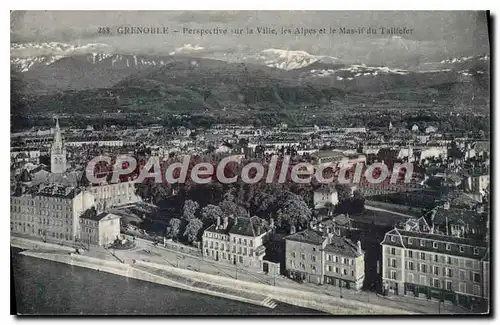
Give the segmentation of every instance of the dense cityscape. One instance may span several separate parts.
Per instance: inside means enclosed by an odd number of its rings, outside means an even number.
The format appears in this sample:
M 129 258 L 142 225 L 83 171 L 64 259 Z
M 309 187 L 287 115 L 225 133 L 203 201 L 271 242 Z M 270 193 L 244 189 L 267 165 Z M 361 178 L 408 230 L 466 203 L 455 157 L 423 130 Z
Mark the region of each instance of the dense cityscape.
M 265 308 L 258 313 L 355 315 L 368 314 L 487 314 L 490 310 L 490 248 L 491 163 L 489 76 L 488 52 L 401 68 L 391 68 L 354 63 L 331 62 L 335 57 L 311 55 L 303 51 L 267 49 L 243 63 L 185 54 L 199 48 L 185 45 L 166 56 L 94 53 L 96 44 L 78 48 L 55 42 L 40 45 L 11 43 L 11 53 L 43 48 L 43 56 L 11 57 L 11 92 L 10 211 L 11 253 L 31 258 L 75 266 L 124 277 L 142 281 Z M 75 312 L 55 304 L 46 313 Z M 22 292 L 15 292 L 18 305 L 27 304 Z M 66 56 L 46 56 L 47 51 L 73 53 Z M 25 281 L 21 269 L 14 280 Z M 45 313 L 31 306 L 28 313 Z M 407 35 L 415 29 L 404 28 Z

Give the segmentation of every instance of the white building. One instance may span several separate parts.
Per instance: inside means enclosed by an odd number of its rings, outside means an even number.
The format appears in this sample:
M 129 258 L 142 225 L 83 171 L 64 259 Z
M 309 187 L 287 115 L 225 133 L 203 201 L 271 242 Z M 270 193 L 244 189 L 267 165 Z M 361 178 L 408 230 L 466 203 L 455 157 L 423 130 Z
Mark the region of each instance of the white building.
M 141 201 L 141 198 L 135 193 L 135 183 L 131 180 L 126 182 L 96 184 L 89 184 L 86 188 L 95 198 L 95 205 L 98 212 L 101 212 L 114 207 L 135 203 Z
M 271 228 L 263 224 L 260 218 L 255 216 L 250 218 L 246 217 L 235 217 L 233 223 L 229 225 L 229 218 L 225 217 L 222 224 L 219 217 L 216 224 L 214 224 L 205 230 L 203 236 L 203 252 L 204 256 L 218 261 L 222 261 L 241 266 L 262 269 L 262 263 L 265 252 L 265 248 L 264 243 Z
M 80 241 L 84 243 L 88 243 L 89 245 L 106 246 L 113 243 L 117 239 L 120 237 L 120 216 L 113 214 L 104 212 L 99 214 L 95 209 L 88 209 L 80 218 Z
M 338 194 L 335 188 L 327 187 L 329 188 L 323 188 L 315 190 L 313 194 L 313 204 L 315 209 L 325 208 L 326 207 L 330 204 L 334 206 L 338 204 Z

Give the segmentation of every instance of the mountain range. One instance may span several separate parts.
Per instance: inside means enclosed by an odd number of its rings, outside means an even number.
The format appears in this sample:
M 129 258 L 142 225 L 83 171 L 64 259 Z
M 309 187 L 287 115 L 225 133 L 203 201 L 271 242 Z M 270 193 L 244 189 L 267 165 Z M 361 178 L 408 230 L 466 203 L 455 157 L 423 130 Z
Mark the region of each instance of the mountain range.
M 345 63 L 337 57 L 315 55 L 296 50 L 267 49 L 254 54 L 228 56 L 226 60 L 212 59 L 210 51 L 199 46 L 189 44 L 166 55 L 118 54 L 110 47 L 104 44 L 72 45 L 52 42 L 41 44 L 33 43 L 11 44 L 11 69 L 13 96 L 22 96 L 30 111 L 55 108 L 62 110 L 102 110 L 119 111 L 144 107 L 159 106 L 169 110 L 223 110 L 228 106 L 248 109 L 254 105 L 263 106 L 267 104 L 282 107 L 293 105 L 321 105 L 343 100 L 347 97 L 368 96 L 384 99 L 457 105 L 481 105 L 489 103 L 489 55 L 444 59 L 438 62 L 417 63 L 413 69 L 372 66 L 361 63 Z

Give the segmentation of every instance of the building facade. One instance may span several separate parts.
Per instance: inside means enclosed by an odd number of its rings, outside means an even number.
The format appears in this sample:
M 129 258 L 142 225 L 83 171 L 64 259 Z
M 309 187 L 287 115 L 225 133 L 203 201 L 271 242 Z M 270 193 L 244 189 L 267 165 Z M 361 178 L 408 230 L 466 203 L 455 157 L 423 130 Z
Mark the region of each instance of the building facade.
M 216 223 L 206 229 L 203 235 L 203 255 L 214 260 L 230 263 L 236 265 L 258 269 L 262 269 L 262 262 L 265 255 L 265 247 L 264 245 L 271 227 L 265 224 L 257 217 L 236 217 L 232 222 L 226 215 L 223 219 L 222 225 L 219 217 Z
M 464 305 L 469 305 L 489 299 L 489 250 L 486 243 L 477 241 L 467 238 L 461 238 L 429 233 L 393 229 L 386 234 L 382 244 L 382 277 L 384 289 L 388 294 L 407 295 L 447 300 Z
M 21 184 L 15 190 L 11 198 L 11 232 L 15 234 L 21 234 L 44 238 L 49 238 L 61 241 L 73 241 L 78 239 L 80 233 L 79 228 L 79 218 L 82 213 L 94 205 L 94 196 L 88 192 L 76 187 L 55 185 L 28 188 Z
M 287 275 L 294 279 L 319 284 L 327 284 L 341 287 L 349 289 L 359 290 L 362 288 L 365 276 L 364 271 L 364 253 L 359 242 L 355 245 L 348 239 L 332 232 L 327 232 L 326 227 L 323 233 L 312 229 L 308 229 L 285 237 L 285 252 L 286 258 L 285 262 Z
M 96 209 L 100 212 L 104 211 L 110 208 L 127 204 L 135 203 L 141 201 L 140 197 L 136 194 L 135 189 L 135 185 L 133 181 L 126 181 L 122 182 L 112 183 L 96 184 L 98 185 L 89 184 L 86 188 L 95 198 L 95 203 Z
M 120 216 L 113 214 L 104 212 L 99 214 L 95 209 L 90 209 L 84 212 L 79 220 L 80 224 L 80 241 L 89 245 L 104 246 L 111 244 L 120 237 Z
M 328 188 L 326 189 L 319 189 L 314 191 L 313 196 L 313 204 L 315 209 L 318 209 L 328 207 L 329 205 L 334 206 L 338 204 L 338 194 L 335 188 Z

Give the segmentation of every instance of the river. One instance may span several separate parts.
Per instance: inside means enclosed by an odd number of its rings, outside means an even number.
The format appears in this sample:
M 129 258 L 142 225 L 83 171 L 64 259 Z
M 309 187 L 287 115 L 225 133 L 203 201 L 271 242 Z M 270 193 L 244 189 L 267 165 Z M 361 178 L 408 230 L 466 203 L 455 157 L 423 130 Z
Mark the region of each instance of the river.
M 93 270 L 35 258 L 18 254 L 19 249 L 11 249 L 12 270 L 14 278 L 15 303 L 18 314 L 69 315 L 211 315 L 321 315 L 321 312 L 281 303 L 273 309 L 197 293 Z

